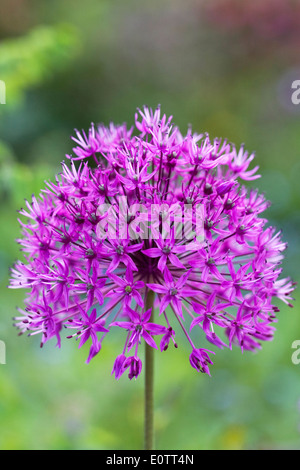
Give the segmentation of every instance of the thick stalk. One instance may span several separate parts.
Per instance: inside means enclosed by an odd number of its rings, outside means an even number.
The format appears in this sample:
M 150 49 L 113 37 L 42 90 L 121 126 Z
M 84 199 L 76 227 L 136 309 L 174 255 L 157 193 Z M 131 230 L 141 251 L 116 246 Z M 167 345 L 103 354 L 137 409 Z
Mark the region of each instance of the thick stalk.
M 154 351 L 152 347 L 145 343 L 145 412 L 144 435 L 144 446 L 145 450 L 154 450 L 154 402 L 153 398 L 154 392 Z M 153 313 L 154 309 L 153 307 L 154 299 L 155 295 L 153 291 L 148 291 L 146 302 L 146 311 L 152 309 L 151 317 L 149 321 L 152 322 L 153 320 Z

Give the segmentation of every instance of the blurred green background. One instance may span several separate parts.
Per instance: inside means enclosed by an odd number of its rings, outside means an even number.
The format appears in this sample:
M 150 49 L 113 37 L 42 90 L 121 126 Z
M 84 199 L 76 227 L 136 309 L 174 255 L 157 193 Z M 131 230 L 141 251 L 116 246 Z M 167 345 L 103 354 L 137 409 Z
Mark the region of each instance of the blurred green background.
M 71 136 L 75 127 L 87 129 L 91 122 L 127 122 L 131 126 L 136 107 L 161 105 L 164 113 L 172 115 L 184 133 L 189 123 L 197 132 L 208 131 L 212 137 L 224 137 L 255 152 L 262 178 L 248 185 L 260 188 L 273 203 L 267 214 L 270 222 L 282 230 L 289 245 L 284 263 L 284 274 L 299 282 L 300 178 L 300 106 L 291 104 L 291 83 L 300 77 L 300 3 L 287 0 L 211 0 L 207 2 L 199 0 L 121 1 L 87 0 L 83 3 L 77 0 L 2 0 L 0 22 L 0 79 L 6 82 L 6 104 L 0 105 L 0 193 L 1 197 L 0 266 L 1 290 L 0 339 L 6 343 L 6 365 L 0 365 L 0 449 L 138 449 L 143 447 L 143 378 L 130 382 L 126 375 L 118 382 L 110 375 L 114 359 L 121 351 L 120 337 L 110 337 L 100 354 L 88 365 L 84 364 L 87 352 L 65 339 L 60 351 L 50 342 L 40 351 L 38 338 L 18 337 L 11 323 L 17 306 L 21 306 L 26 292 L 7 290 L 9 268 L 20 255 L 15 240 L 20 235 L 16 212 L 33 193 L 38 194 L 46 179 L 52 179 L 60 169 L 60 163 L 72 148 Z M 211 378 L 197 374 L 188 361 L 189 351 L 182 340 L 179 349 L 156 354 L 155 400 L 156 404 L 156 449 L 300 449 L 300 367 L 291 362 L 292 342 L 300 338 L 300 307 L 296 300 L 293 310 L 281 303 L 275 339 L 256 354 L 216 350 Z

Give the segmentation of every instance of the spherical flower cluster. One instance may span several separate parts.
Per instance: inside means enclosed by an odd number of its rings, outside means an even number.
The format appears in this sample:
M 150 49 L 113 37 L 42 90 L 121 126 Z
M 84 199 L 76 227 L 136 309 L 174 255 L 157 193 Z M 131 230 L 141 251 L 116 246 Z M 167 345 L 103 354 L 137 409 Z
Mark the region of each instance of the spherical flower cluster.
M 74 156 L 62 163 L 62 171 L 53 182 L 47 182 L 44 190 L 21 210 L 23 237 L 19 240 L 26 262 L 18 261 L 12 270 L 11 288 L 24 288 L 30 290 L 25 300 L 26 306 L 14 320 L 21 333 L 41 334 L 41 346 L 54 337 L 60 347 L 63 330 L 67 337 L 79 339 L 79 347 L 90 342 L 87 363 L 100 351 L 105 337 L 119 328 L 124 332 L 124 346 L 119 351 L 111 371 L 118 380 L 126 370 L 130 379 L 139 375 L 142 369 L 141 345 L 144 341 L 150 347 L 166 351 L 170 343 L 177 347 L 175 336 L 178 327 L 183 330 L 189 349 L 191 367 L 208 375 L 212 352 L 202 346 L 205 340 L 219 348 L 238 346 L 243 350 L 254 350 L 273 337 L 278 307 L 272 305 L 272 298 L 277 297 L 289 305 L 294 285 L 289 278 L 279 279 L 282 270 L 280 265 L 286 245 L 274 228 L 267 226 L 267 220 L 260 215 L 269 205 L 256 189 L 248 191 L 238 180 L 256 180 L 258 168 L 248 169 L 255 155 L 220 139 L 211 140 L 207 134 L 198 134 L 189 129 L 185 135 L 158 108 L 153 111 L 146 107 L 135 114 L 135 127 L 92 125 L 87 134 L 76 131 Z M 153 299 L 154 308 L 149 308 L 149 298 Z

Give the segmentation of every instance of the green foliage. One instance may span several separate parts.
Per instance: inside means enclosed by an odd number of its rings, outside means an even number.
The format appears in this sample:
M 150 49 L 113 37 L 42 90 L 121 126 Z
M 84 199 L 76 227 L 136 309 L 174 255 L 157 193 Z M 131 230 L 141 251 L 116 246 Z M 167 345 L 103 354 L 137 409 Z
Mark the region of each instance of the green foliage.
M 79 45 L 78 36 L 75 28 L 65 24 L 60 24 L 55 26 L 40 26 L 32 30 L 25 37 L 12 38 L 4 40 L 0 45 L 0 78 L 6 83 L 6 107 L 1 107 L 0 110 L 3 112 L 9 108 L 14 107 L 22 101 L 24 94 L 27 90 L 40 85 L 44 82 L 53 78 L 57 72 L 66 68 L 71 62 L 78 52 Z

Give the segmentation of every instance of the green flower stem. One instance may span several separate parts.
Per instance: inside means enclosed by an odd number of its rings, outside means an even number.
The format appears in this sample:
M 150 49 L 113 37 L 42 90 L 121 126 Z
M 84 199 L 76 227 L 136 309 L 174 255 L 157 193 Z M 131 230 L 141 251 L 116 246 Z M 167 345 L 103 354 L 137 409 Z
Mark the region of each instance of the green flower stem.
M 145 450 L 154 450 L 154 402 L 153 398 L 154 392 L 154 351 L 152 347 L 145 343 L 145 413 L 144 442 L 144 446 Z M 153 306 L 155 295 L 154 291 L 149 291 L 147 295 L 146 304 L 146 311 L 151 308 L 152 310 L 151 316 L 149 321 L 152 322 L 153 320 L 153 314 L 154 310 Z

